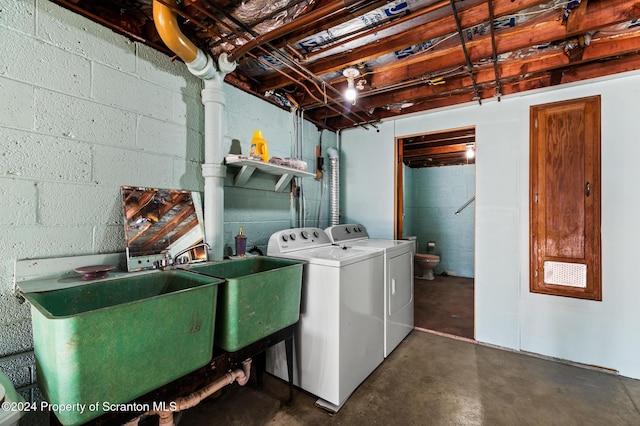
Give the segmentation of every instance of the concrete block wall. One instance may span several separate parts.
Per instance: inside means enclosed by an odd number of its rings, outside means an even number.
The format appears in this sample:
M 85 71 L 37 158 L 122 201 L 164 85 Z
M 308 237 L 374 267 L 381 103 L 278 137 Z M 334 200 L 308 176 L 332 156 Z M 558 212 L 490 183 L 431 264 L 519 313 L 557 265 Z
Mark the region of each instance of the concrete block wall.
M 128 185 L 195 190 L 204 190 L 200 167 L 203 158 L 202 139 L 203 110 L 200 100 L 201 81 L 189 74 L 183 64 L 68 11 L 45 0 L 11 0 L 0 7 L 0 159 L 0 236 L 0 370 L 10 377 L 27 399 L 37 398 L 29 306 L 19 302 L 12 292 L 14 264 L 17 259 L 58 257 L 124 251 L 125 245 L 121 209 L 120 186 Z M 289 156 L 293 129 L 291 114 L 227 85 L 227 106 L 224 128 L 226 150 L 237 140 L 246 151 L 254 128 L 263 130 L 272 155 Z M 225 216 L 225 243 L 231 247 L 239 225 L 243 225 L 249 237 L 248 244 L 265 245 L 270 232 L 291 226 L 290 195 L 261 189 L 227 188 Z M 315 211 L 320 201 L 322 182 L 311 179 L 304 187 L 309 212 Z M 317 143 L 318 133 L 314 126 L 305 123 L 305 158 L 313 168 L 313 144 Z M 323 212 L 323 220 L 328 224 L 328 206 Z M 324 138 L 335 145 L 335 134 Z
M 120 185 L 171 187 L 199 190 L 203 184 L 197 170 L 202 159 L 200 144 L 201 127 L 199 94 L 201 82 L 184 70 L 182 66 L 142 45 L 130 41 L 44 0 L 17 0 L 3 3 L 0 12 L 0 91 L 2 98 L 0 105 L 0 198 L 3 204 L 0 222 L 0 368 L 29 401 L 36 398 L 33 344 L 28 304 L 19 302 L 12 292 L 14 263 L 18 259 L 51 257 L 125 251 L 120 194 Z
M 470 165 L 437 167 L 415 169 L 405 168 L 405 190 L 404 203 L 405 211 L 404 234 L 417 236 L 418 252 L 425 253 L 427 241 L 436 241 L 436 253 L 442 258 L 434 273 L 446 272 L 452 275 L 467 277 L 474 277 L 475 203 L 472 203 L 458 215 L 453 214 L 456 210 L 475 194 L 475 165 Z

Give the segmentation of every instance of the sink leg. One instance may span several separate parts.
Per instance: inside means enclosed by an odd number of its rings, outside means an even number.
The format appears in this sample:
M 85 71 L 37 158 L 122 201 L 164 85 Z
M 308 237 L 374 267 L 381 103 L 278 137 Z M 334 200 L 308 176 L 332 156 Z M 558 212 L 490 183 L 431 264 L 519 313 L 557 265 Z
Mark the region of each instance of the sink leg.
M 285 345 L 287 365 L 289 384 L 289 398 L 287 401 L 288 406 L 293 403 L 293 336 L 290 336 L 285 339 Z

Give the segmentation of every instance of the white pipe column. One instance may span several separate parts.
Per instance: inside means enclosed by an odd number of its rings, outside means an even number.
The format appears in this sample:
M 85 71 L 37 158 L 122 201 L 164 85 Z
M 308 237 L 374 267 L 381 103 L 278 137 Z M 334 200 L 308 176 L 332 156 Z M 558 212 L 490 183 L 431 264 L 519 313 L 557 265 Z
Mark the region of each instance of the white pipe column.
M 223 231 L 224 181 L 226 174 L 226 168 L 223 164 L 222 143 L 223 138 L 222 125 L 224 108 L 226 104 L 226 96 L 222 87 L 222 78 L 204 80 L 204 88 L 201 93 L 204 110 L 204 162 L 202 166 L 202 175 L 204 179 L 204 212 L 205 240 L 212 246 L 208 259 L 216 261 L 222 260 L 224 255 L 223 251 L 224 237 Z
M 226 95 L 223 89 L 224 76 L 235 68 L 235 63 L 226 62 L 226 55 L 222 54 L 219 59 L 218 67 L 219 71 L 209 78 L 204 78 L 204 87 L 201 93 L 204 110 L 204 162 L 202 166 L 202 173 L 204 180 L 204 213 L 205 239 L 210 245 L 209 259 L 215 261 L 223 260 L 224 254 L 224 181 L 226 174 L 226 166 L 224 166 L 223 139 L 223 115 L 226 104 Z

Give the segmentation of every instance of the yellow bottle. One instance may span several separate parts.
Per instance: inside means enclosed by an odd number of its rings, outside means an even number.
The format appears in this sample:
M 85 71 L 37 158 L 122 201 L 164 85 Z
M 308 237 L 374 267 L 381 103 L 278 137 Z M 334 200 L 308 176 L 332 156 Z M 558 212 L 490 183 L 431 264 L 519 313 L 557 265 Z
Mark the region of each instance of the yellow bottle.
M 259 156 L 262 161 L 268 162 L 269 160 L 267 142 L 263 139 L 261 130 L 255 130 L 251 143 L 250 148 L 250 157 Z

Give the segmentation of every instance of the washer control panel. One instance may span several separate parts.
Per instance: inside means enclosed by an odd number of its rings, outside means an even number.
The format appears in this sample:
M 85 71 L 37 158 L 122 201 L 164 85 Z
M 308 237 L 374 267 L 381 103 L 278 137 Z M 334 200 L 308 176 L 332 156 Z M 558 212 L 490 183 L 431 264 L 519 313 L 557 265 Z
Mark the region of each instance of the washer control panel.
M 267 250 L 268 254 L 277 254 L 317 247 L 331 245 L 331 241 L 328 235 L 320 228 L 295 228 L 276 232 L 270 237 Z
M 369 237 L 365 227 L 360 224 L 344 224 L 340 225 L 335 225 L 330 227 L 325 230 L 332 242 L 337 243 L 346 241 L 355 240 L 365 239 Z

